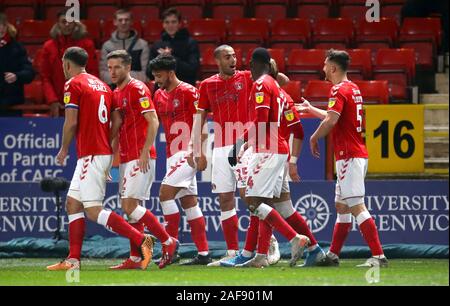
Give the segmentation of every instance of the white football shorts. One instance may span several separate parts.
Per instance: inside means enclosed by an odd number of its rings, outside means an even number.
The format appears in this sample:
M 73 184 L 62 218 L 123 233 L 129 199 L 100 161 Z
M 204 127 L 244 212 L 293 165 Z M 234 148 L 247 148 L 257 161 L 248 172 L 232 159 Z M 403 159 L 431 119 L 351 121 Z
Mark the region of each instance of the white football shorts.
M 364 203 L 365 190 L 364 179 L 367 172 L 368 164 L 368 159 L 364 158 L 349 158 L 351 159 L 340 160 L 336 161 L 336 167 L 337 177 L 335 193 L 335 202 L 345 204 L 350 207 Z
M 146 173 L 142 173 L 138 165 L 138 160 L 136 159 L 119 165 L 119 173 L 120 177 L 119 182 L 119 192 L 122 199 L 127 198 L 136 199 L 142 201 L 149 200 L 150 196 L 150 190 L 155 178 L 155 170 L 156 162 L 153 158 L 149 160 L 149 168 Z
M 180 151 L 168 158 L 166 166 L 166 174 L 161 184 L 163 184 L 175 187 L 184 188 L 178 192 L 175 199 L 178 199 L 188 195 L 197 195 L 197 187 L 196 174 L 197 170 L 188 165 L 187 159 L 188 151 Z

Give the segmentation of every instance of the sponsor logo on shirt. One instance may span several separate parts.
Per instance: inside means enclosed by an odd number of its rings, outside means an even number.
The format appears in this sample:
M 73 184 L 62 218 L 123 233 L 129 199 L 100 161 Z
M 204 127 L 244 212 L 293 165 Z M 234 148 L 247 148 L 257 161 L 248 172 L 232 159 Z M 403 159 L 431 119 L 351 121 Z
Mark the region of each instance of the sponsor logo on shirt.
M 66 92 L 65 94 L 64 92 L 64 103 L 66 104 L 70 103 L 71 99 L 71 94 L 70 92 Z
M 257 92 L 255 95 L 256 102 L 259 104 L 263 103 L 264 101 L 264 93 L 262 92 Z
M 329 100 L 328 107 L 331 108 L 335 105 L 336 101 L 336 98 L 330 98 Z
M 142 108 L 149 108 L 150 106 L 150 102 L 148 97 L 143 97 L 139 99 L 140 105 L 141 103 Z

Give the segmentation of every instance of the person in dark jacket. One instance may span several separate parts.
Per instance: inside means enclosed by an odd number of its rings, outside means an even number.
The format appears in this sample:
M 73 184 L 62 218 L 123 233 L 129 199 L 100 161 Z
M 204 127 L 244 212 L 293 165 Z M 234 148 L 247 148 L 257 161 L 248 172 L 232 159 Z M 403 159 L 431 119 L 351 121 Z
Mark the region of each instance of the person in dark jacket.
M 181 27 L 181 13 L 175 8 L 168 8 L 162 15 L 164 30 L 161 35 L 161 39 L 155 42 L 152 47 L 150 53 L 150 61 L 161 54 L 166 54 L 174 56 L 177 61 L 177 66 L 176 73 L 179 79 L 194 86 L 197 79 L 197 74 L 200 63 L 200 53 L 197 41 L 192 38 L 191 37 L 187 29 Z M 148 78 L 154 79 L 148 66 L 146 73 Z
M 19 43 L 15 39 L 17 32 L 14 26 L 8 23 L 6 14 L 0 13 L 0 116 L 17 116 L 22 113 L 19 111 L 13 111 L 6 109 L 12 105 L 21 104 L 25 102 L 24 95 L 24 84 L 31 83 L 35 75 L 32 65 L 28 58 L 26 49 Z

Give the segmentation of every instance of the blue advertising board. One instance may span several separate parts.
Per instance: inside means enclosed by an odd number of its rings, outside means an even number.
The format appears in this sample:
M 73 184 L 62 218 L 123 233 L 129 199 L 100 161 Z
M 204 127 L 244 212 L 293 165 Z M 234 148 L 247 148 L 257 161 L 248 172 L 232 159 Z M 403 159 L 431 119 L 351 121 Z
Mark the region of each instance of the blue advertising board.
M 365 202 L 373 217 L 379 230 L 382 243 L 403 243 L 448 245 L 449 231 L 448 181 L 442 180 L 423 181 L 419 180 L 391 180 L 389 181 L 367 181 Z M 23 237 L 51 238 L 56 226 L 55 201 L 52 194 L 43 193 L 37 183 L 2 183 L 0 189 L 0 241 L 7 241 L 14 238 Z M 334 183 L 323 181 L 304 181 L 291 185 L 293 205 L 305 217 L 318 241 L 330 241 L 336 217 L 334 206 Z M 213 241 L 223 241 L 218 200 L 217 196 L 211 193 L 211 183 L 198 183 L 199 195 L 199 204 L 206 218 L 208 240 Z M 117 196 L 117 183 L 108 183 L 104 205 L 108 208 L 122 214 Z M 243 203 L 236 197 L 237 209 L 239 220 L 239 237 L 242 242 L 245 238 L 245 233 L 249 219 L 248 213 Z M 144 204 L 164 222 L 158 198 L 159 183 L 154 183 L 151 190 L 151 199 Z M 100 235 L 107 237 L 115 235 L 98 225 L 88 221 L 87 236 Z M 347 245 L 365 245 L 354 220 L 352 230 L 347 241 Z M 180 242 L 191 242 L 189 226 L 183 213 L 180 228 Z M 67 231 L 68 218 L 63 211 L 61 228 L 62 232 Z M 278 235 L 281 242 L 285 240 Z

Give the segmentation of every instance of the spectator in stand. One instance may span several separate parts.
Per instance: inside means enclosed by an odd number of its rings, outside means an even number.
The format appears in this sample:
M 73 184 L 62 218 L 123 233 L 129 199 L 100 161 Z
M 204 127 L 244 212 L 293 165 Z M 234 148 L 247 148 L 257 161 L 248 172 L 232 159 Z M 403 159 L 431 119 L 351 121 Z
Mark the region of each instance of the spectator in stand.
M 168 8 L 162 15 L 164 30 L 161 35 L 161 39 L 155 42 L 152 47 L 150 53 L 150 61 L 161 54 L 166 54 L 174 56 L 177 61 L 177 65 L 176 74 L 180 80 L 188 83 L 194 86 L 197 79 L 197 74 L 200 62 L 200 53 L 197 41 L 192 38 L 186 28 L 182 28 L 182 18 L 180 12 L 175 8 Z M 154 79 L 148 66 L 147 71 L 147 77 Z
M 26 49 L 15 39 L 17 32 L 14 26 L 8 22 L 6 14 L 0 13 L 0 116 L 20 116 L 21 112 L 7 109 L 12 105 L 24 103 L 24 84 L 31 83 L 35 75 L 35 73 L 27 55 Z
M 43 90 L 46 101 L 50 106 L 50 114 L 53 118 L 64 114 L 63 98 L 65 79 L 62 64 L 62 57 L 66 49 L 70 47 L 80 47 L 86 50 L 89 56 L 86 69 L 88 73 L 99 76 L 98 65 L 98 60 L 96 56 L 94 43 L 91 39 L 87 38 L 88 33 L 85 26 L 79 22 L 68 22 L 66 18 L 66 9 L 57 14 L 57 21 L 50 32 L 51 39 L 45 42 L 43 47 L 41 75 L 43 84 Z
M 139 39 L 139 34 L 136 30 L 132 28 L 133 21 L 131 12 L 124 9 L 119 9 L 114 16 L 114 25 L 116 26 L 116 30 L 111 34 L 111 38 L 103 44 L 101 52 L 100 71 L 100 78 L 106 83 L 113 87 L 109 71 L 107 65 L 107 55 L 111 52 L 117 50 L 126 50 L 132 58 L 131 71 L 131 76 L 136 79 L 146 83 L 148 80 L 146 76 L 146 68 L 149 61 L 149 51 L 148 42 L 140 38 Z

